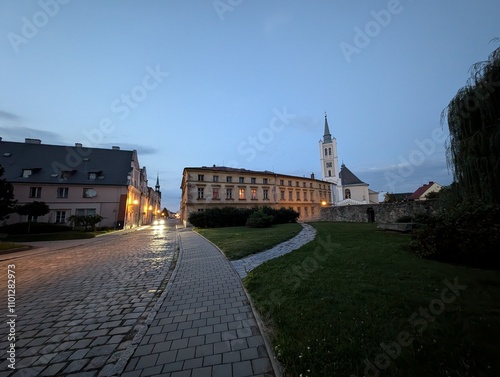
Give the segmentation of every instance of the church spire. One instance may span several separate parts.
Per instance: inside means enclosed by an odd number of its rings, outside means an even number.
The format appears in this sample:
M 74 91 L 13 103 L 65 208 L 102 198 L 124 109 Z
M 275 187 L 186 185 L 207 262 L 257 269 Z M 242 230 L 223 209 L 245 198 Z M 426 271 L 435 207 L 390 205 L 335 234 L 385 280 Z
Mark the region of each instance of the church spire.
M 325 120 L 323 142 L 326 143 L 331 143 L 332 141 L 331 134 L 329 128 L 327 119 L 327 115 L 325 111 Z
M 160 192 L 159 174 L 158 172 L 157 177 L 156 183 L 155 187 L 155 191 L 157 192 Z

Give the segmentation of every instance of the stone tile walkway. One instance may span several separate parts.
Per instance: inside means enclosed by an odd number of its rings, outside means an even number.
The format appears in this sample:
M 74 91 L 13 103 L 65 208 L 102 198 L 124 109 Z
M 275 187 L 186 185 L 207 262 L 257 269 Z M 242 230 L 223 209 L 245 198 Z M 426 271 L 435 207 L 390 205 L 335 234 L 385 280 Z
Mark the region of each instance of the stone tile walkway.
M 177 268 L 167 287 L 163 303 L 121 375 L 125 377 L 154 376 L 177 377 L 217 377 L 276 376 L 263 337 L 239 277 L 230 263 L 217 248 L 201 236 L 188 229 L 179 230 L 179 242 L 181 250 Z
M 316 230 L 310 225 L 303 223 L 303 228 L 301 232 L 291 239 L 276 246 L 266 251 L 238 260 L 232 262 L 233 266 L 236 270 L 242 279 L 254 268 L 267 261 L 281 256 L 299 248 L 314 239 L 316 235 Z

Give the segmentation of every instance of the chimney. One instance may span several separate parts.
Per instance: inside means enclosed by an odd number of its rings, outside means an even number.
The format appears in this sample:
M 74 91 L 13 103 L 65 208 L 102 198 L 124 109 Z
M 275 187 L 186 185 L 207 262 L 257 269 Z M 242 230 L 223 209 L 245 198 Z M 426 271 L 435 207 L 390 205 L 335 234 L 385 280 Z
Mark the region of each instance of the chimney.
M 83 146 L 82 143 L 75 143 L 75 147 L 82 147 Z
M 120 147 L 118 146 L 112 146 L 112 150 L 120 150 Z
M 25 138 L 25 143 L 30 144 L 41 144 L 41 140 L 39 139 Z
M 315 177 L 314 173 L 311 173 L 311 179 L 315 179 Z

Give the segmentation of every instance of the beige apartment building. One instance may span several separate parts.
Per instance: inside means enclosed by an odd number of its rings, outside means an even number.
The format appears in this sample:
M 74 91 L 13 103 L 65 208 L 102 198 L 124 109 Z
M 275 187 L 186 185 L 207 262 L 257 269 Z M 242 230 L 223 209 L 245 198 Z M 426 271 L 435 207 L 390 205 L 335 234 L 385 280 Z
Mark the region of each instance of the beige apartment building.
M 71 215 L 92 215 L 99 214 L 105 218 L 97 225 L 115 228 L 128 228 L 150 224 L 161 214 L 161 195 L 158 178 L 154 189 L 148 186 L 146 167 L 140 167 L 136 150 L 120 150 L 118 146 L 107 149 L 101 148 L 89 148 L 77 143 L 73 146 L 50 145 L 44 144 L 38 139 L 26 139 L 24 143 L 3 141 L 0 137 L 0 164 L 5 170 L 3 178 L 13 186 L 14 195 L 20 205 L 36 201 L 45 202 L 51 210 L 47 215 L 39 217 L 36 221 L 63 224 L 68 224 L 68 220 Z M 14 213 L 2 224 L 8 224 L 25 221 L 26 217 Z
M 331 206 L 331 183 L 315 179 L 313 174 L 308 178 L 275 173 L 268 171 L 255 171 L 214 165 L 210 167 L 205 166 L 199 167 L 187 167 L 183 170 L 183 174 L 181 186 L 182 194 L 180 206 L 182 220 L 186 225 L 190 213 L 217 207 L 232 207 L 249 208 L 257 206 L 269 206 L 273 208 L 292 208 L 300 214 L 299 221 L 310 221 L 319 220 L 321 206 Z

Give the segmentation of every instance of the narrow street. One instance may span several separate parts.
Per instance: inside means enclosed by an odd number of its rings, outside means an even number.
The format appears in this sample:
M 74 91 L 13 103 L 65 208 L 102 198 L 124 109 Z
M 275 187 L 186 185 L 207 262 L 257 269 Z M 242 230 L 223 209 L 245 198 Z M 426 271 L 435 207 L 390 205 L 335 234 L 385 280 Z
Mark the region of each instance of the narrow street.
M 173 268 L 177 250 L 175 222 L 171 219 L 166 226 L 153 226 L 131 232 L 122 232 L 89 240 L 81 245 L 58 250 L 46 250 L 37 254 L 31 253 L 2 255 L 0 265 L 1 283 L 0 290 L 2 319 L 0 323 L 0 343 L 1 347 L 0 376 L 43 376 L 66 375 L 91 376 L 108 375 L 118 361 L 123 362 L 134 336 L 143 329 L 148 318 L 165 287 Z M 8 270 L 15 271 L 15 296 L 12 295 L 12 281 L 8 282 Z M 15 371 L 8 367 L 13 363 L 9 356 L 15 356 Z M 11 343 L 15 343 L 14 352 L 10 354 Z M 15 336 L 15 341 L 9 341 L 9 334 Z

